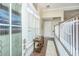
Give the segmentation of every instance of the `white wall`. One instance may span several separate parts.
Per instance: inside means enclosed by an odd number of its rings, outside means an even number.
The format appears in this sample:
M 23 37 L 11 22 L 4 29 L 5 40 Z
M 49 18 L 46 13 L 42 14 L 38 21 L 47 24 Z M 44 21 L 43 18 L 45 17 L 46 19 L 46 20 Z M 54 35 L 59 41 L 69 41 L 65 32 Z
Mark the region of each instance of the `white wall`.
M 64 10 L 62 9 L 57 9 L 53 10 L 51 9 L 49 10 L 42 10 L 41 13 L 41 21 L 42 19 L 41 25 L 41 29 L 43 36 L 44 34 L 44 23 L 43 19 L 48 19 L 48 17 L 50 21 L 50 18 L 59 17 L 62 19 L 58 21 L 59 20 L 55 21 L 52 19 L 52 29 L 54 29 L 53 25 L 60 21 L 64 21 Z
M 52 38 L 53 34 L 52 36 L 52 21 L 44 21 L 44 37 L 51 38 Z
M 42 18 L 48 18 L 57 17 L 61 17 L 62 22 L 64 19 L 64 10 L 62 9 L 51 10 L 53 9 L 49 10 L 44 10 L 42 13 Z
M 58 25 L 60 21 L 61 23 L 61 17 L 55 17 L 57 18 L 53 18 L 52 21 L 52 31 L 54 31 L 54 27 L 57 23 Z

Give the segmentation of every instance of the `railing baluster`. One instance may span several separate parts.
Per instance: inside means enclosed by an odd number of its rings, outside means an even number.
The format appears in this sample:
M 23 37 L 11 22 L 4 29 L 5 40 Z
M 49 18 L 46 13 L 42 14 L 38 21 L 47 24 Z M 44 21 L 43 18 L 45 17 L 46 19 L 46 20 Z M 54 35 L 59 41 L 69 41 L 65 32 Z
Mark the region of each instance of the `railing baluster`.
M 79 17 L 77 16 L 74 17 L 66 21 L 62 22 L 61 22 L 57 25 L 55 27 L 55 33 L 58 29 L 59 31 L 59 37 L 58 37 L 56 32 L 55 35 L 55 36 L 61 39 L 58 39 L 61 41 L 64 46 L 65 46 L 66 50 L 68 50 L 68 52 L 72 55 L 74 55 L 78 56 L 79 54 L 79 36 L 78 38 L 79 34 L 79 23 L 78 25 L 79 21 L 79 19 L 78 21 Z M 59 26 L 59 28 L 56 27 Z

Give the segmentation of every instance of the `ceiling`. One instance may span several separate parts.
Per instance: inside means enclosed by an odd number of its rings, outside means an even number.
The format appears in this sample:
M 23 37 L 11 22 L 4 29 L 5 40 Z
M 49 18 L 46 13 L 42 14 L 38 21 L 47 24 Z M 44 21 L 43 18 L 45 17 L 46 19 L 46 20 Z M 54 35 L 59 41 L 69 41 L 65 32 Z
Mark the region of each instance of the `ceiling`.
M 38 3 L 38 5 L 41 9 L 45 10 L 52 9 L 58 9 L 63 8 L 65 10 L 75 9 L 79 9 L 79 3 Z M 73 7 L 73 8 L 72 9 L 72 7 Z

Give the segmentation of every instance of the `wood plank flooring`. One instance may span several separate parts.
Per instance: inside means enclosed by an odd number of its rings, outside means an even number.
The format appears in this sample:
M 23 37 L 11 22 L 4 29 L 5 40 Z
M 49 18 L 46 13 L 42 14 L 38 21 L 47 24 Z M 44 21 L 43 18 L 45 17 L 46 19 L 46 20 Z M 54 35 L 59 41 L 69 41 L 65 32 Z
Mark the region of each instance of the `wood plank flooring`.
M 47 39 L 44 39 L 44 45 L 40 53 L 38 53 L 34 51 L 33 52 L 31 55 L 32 56 L 45 56 L 47 47 Z
M 34 51 L 33 52 L 31 55 L 32 56 L 57 56 L 56 47 L 55 49 L 54 41 L 53 40 L 55 39 L 49 38 L 45 38 L 44 41 L 44 46 L 41 51 L 42 52 L 38 53 Z

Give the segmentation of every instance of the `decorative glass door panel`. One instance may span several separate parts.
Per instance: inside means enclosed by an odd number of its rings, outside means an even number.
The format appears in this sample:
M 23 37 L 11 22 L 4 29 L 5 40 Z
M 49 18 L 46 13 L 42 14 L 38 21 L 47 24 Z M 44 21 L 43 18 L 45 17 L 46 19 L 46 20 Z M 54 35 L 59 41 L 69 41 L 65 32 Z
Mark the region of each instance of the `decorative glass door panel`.
M 12 55 L 15 56 L 21 56 L 22 54 L 22 36 L 21 33 L 22 35 L 21 31 L 22 27 L 21 29 L 21 4 L 14 3 L 13 5 L 12 3 Z
M 9 56 L 10 54 L 10 36 L 9 32 L 10 34 L 9 30 L 10 26 L 9 25 L 9 4 L 5 3 L 6 4 L 0 4 L 0 57 L 1 55 L 4 56 Z

